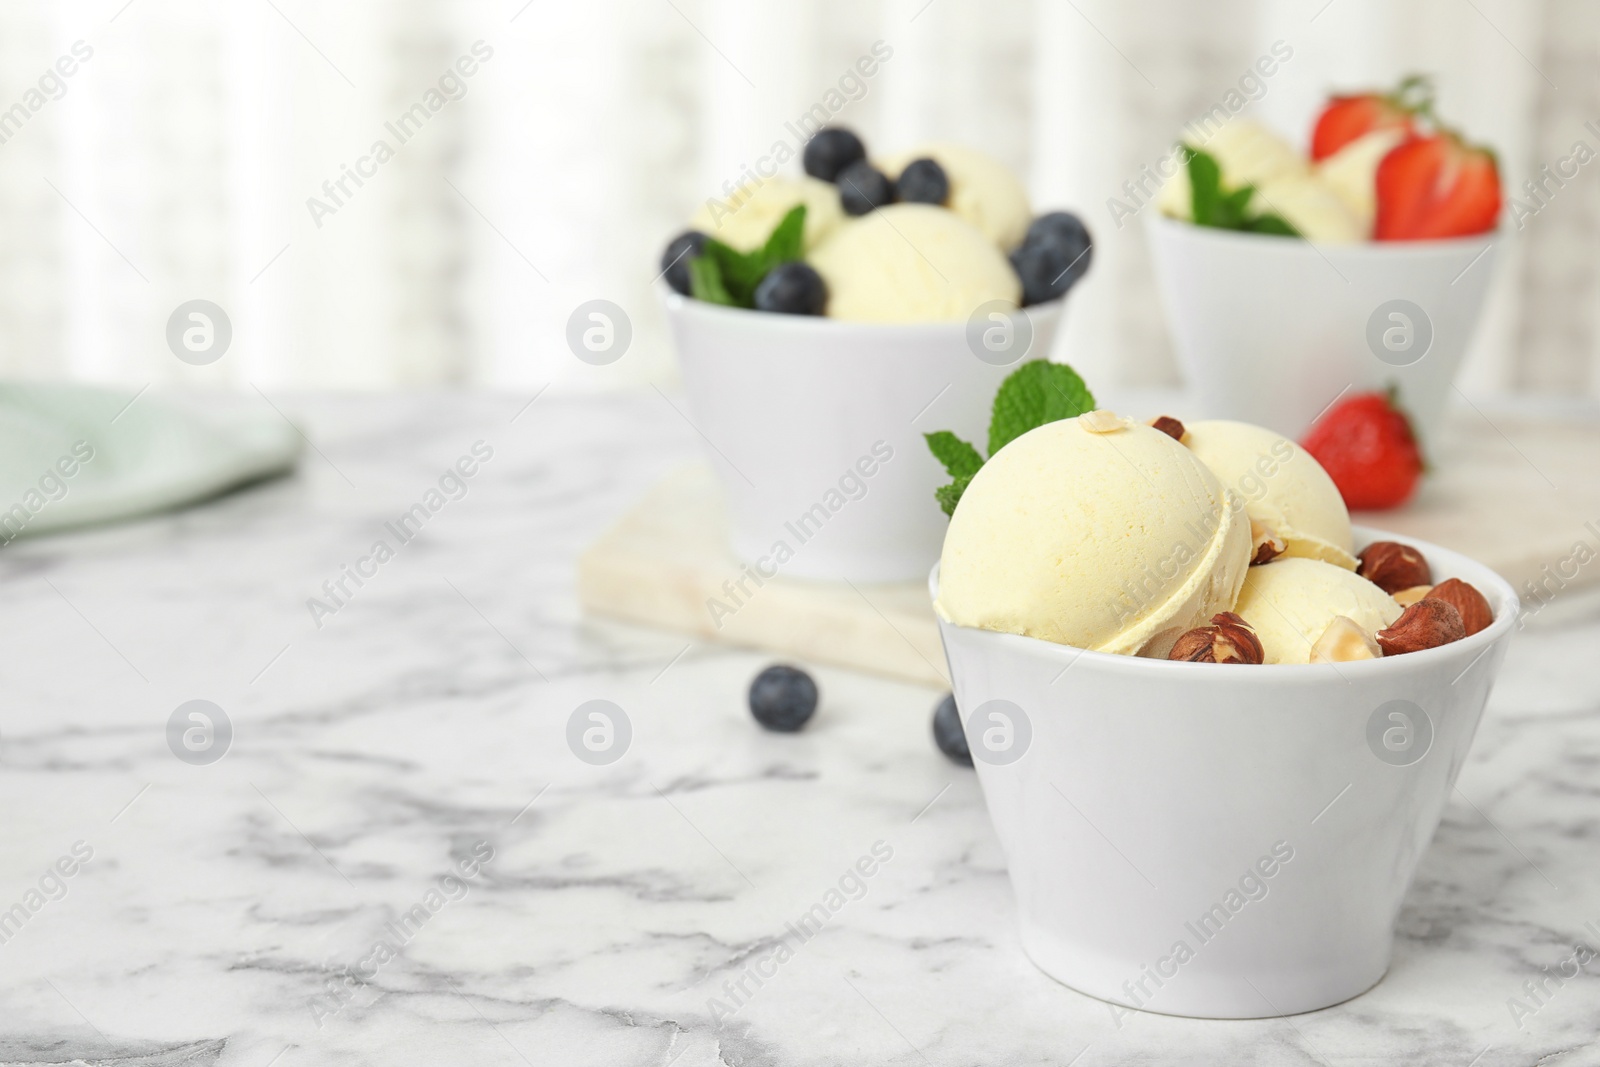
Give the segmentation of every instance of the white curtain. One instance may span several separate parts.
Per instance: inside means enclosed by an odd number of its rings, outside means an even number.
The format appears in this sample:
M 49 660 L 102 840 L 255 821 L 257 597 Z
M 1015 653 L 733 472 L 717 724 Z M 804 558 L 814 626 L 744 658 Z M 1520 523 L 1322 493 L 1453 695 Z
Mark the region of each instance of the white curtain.
M 1326 88 L 1391 84 L 1410 70 L 1436 73 L 1443 114 L 1500 150 L 1508 195 L 1582 139 L 1600 149 L 1585 121 L 1600 115 L 1600 9 L 1585 0 L 1043 0 L 825 0 L 777 5 L 735 0 L 345 0 L 337 5 L 303 0 L 111 0 L 71 5 L 32 0 L 0 8 L 0 59 L 8 76 L 0 111 L 20 102 L 26 117 L 0 126 L 0 374 L 123 383 L 272 389 L 477 384 L 533 390 L 672 380 L 673 367 L 653 289 L 658 251 L 698 203 L 772 147 L 880 41 L 892 53 L 837 114 L 885 152 L 933 137 L 966 140 L 1023 172 L 1039 207 L 1079 210 L 1098 238 L 1094 271 L 1072 297 L 1061 353 L 1097 381 L 1165 385 L 1178 381 L 1138 221 L 1117 228 L 1106 202 L 1168 145 L 1181 122 L 1216 102 L 1275 40 L 1294 48 L 1252 113 L 1301 140 Z M 1468 388 L 1600 393 L 1600 229 L 1593 177 L 1584 170 L 1516 232 L 1465 380 Z M 634 321 L 633 348 L 609 368 L 580 364 L 565 347 L 566 318 L 578 304 L 599 297 L 619 303 Z M 171 311 L 192 298 L 217 302 L 234 325 L 229 353 L 208 367 L 179 362 L 164 339 Z M 427 116 L 403 143 L 387 127 L 422 102 Z M 93 55 L 51 81 L 78 41 Z M 379 139 L 394 156 L 371 161 Z M 44 83 L 35 111 L 24 94 Z

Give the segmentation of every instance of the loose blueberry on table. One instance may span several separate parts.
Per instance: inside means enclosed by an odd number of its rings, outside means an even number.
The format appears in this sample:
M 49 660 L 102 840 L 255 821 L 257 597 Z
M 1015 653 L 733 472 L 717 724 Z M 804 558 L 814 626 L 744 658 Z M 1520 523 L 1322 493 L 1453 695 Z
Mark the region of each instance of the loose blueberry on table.
M 767 729 L 782 732 L 794 732 L 799 730 L 812 718 L 818 703 L 818 690 L 814 681 L 806 672 L 791 666 L 779 664 L 764 669 L 753 681 L 749 691 L 749 705 L 754 718 Z
M 949 693 L 938 705 L 933 716 L 932 727 L 935 742 L 940 751 L 953 762 L 969 767 L 974 765 L 954 696 Z

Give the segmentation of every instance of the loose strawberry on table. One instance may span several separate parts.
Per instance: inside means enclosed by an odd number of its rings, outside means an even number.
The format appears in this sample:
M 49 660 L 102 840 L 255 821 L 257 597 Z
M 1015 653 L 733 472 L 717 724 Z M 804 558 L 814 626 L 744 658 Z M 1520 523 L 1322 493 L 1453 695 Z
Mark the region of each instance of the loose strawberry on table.
M 1333 480 L 1348 508 L 1373 510 L 1396 507 L 1406 502 L 1413 494 L 1423 471 L 1423 459 L 1409 420 L 1384 393 L 1364 393 L 1345 399 L 1328 411 L 1310 430 L 1301 445 L 1319 462 Z

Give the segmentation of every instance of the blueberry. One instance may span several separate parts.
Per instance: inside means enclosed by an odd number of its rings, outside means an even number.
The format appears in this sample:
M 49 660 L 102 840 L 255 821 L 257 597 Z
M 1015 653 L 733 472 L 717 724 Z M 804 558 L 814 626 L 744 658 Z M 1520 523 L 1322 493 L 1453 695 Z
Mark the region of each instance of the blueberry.
M 947 201 L 950 191 L 948 179 L 944 170 L 938 162 L 930 158 L 922 158 L 913 161 L 906 166 L 896 182 L 895 191 L 900 201 L 943 205 Z
M 667 245 L 661 257 L 661 268 L 667 284 L 678 293 L 691 296 L 689 261 L 701 253 L 708 235 L 690 230 L 677 235 Z
M 1076 260 L 1067 250 L 1057 246 L 1025 243 L 1009 256 L 1012 265 L 1023 284 L 1023 305 L 1028 306 L 1059 298 L 1083 276 L 1091 257 L 1086 251 L 1080 251 Z
M 1078 216 L 1067 212 L 1052 212 L 1033 219 L 1022 245 L 1010 258 L 1024 284 L 1024 305 L 1035 304 L 1060 297 L 1086 274 L 1092 261 L 1092 237 Z
M 876 208 L 893 203 L 893 186 L 887 177 L 865 160 L 859 160 L 840 171 L 837 178 L 842 205 L 846 213 L 853 216 L 865 215 Z
M 954 696 L 950 694 L 941 701 L 934 713 L 932 727 L 936 746 L 953 762 L 970 767 L 974 765 Z
M 860 139 L 850 130 L 839 127 L 826 127 L 819 130 L 806 144 L 803 150 L 803 166 L 806 174 L 824 181 L 833 182 L 844 168 L 865 158 L 865 148 Z
M 813 268 L 801 261 L 789 261 L 773 267 L 763 278 L 754 291 L 754 305 L 757 310 L 800 315 L 822 315 L 827 302 L 828 294 L 824 280 Z
M 756 720 L 767 729 L 785 732 L 799 731 L 814 714 L 818 701 L 818 689 L 812 678 L 800 669 L 785 665 L 773 665 L 763 670 L 753 681 L 749 691 L 749 706 Z
M 1064 292 L 1065 265 L 1051 249 L 1043 246 L 1029 246 L 1025 244 L 1010 254 L 1009 259 L 1023 285 L 1022 306 L 1030 306 L 1050 300 Z
M 1075 214 L 1058 211 L 1045 214 L 1034 219 L 1028 229 L 1023 244 L 1028 245 L 1046 245 L 1058 247 L 1071 253 L 1069 258 L 1075 258 L 1093 245 L 1091 237 L 1082 221 Z

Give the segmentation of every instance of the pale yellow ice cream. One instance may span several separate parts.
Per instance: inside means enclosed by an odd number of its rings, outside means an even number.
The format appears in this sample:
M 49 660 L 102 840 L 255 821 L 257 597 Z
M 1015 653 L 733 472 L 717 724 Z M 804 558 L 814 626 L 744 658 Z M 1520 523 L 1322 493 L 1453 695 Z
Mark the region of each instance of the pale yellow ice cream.
M 754 186 L 741 186 L 732 197 L 705 202 L 695 213 L 690 222 L 692 228 L 709 235 L 739 251 L 748 252 L 761 247 L 784 216 L 794 207 L 803 203 L 807 208 L 804 233 L 804 248 L 809 251 L 834 232 L 845 219 L 836 185 L 807 177 L 798 179 L 773 178 Z
M 995 299 L 1019 304 L 1022 284 L 1004 254 L 969 222 L 942 207 L 918 204 L 898 204 L 878 209 L 844 224 L 806 258 L 828 285 L 828 317 L 853 321 L 898 323 L 966 320 L 981 304 Z
M 1234 611 L 1253 626 L 1263 645 L 1265 664 L 1308 664 L 1312 648 L 1337 616 L 1346 616 L 1369 635 L 1392 624 L 1403 611 L 1394 599 L 1370 581 L 1340 567 L 1316 559 L 1286 558 L 1249 569 Z
M 1230 504 L 1220 483 L 1189 451 L 1162 432 L 1124 420 L 1113 432 L 1091 433 L 1084 417 L 1047 423 L 1006 444 L 973 478 L 951 520 L 943 546 L 936 611 L 953 624 L 1024 635 L 1098 652 L 1164 657 L 1180 635 L 1232 606 L 1245 577 L 1251 548 L 1247 520 Z
M 1323 180 L 1341 199 L 1358 224 L 1364 237 L 1371 234 L 1375 218 L 1376 198 L 1376 169 L 1382 160 L 1406 135 L 1403 129 L 1384 129 L 1371 132 L 1353 141 L 1315 166 Z
M 919 158 L 932 158 L 942 167 L 950 184 L 950 194 L 947 207 L 970 222 L 1002 250 L 1009 252 L 1021 244 L 1033 215 L 1025 188 L 1009 168 L 993 158 L 965 146 L 943 142 L 937 142 L 877 161 L 876 166 L 893 181 L 909 163 Z
M 1308 453 L 1283 436 L 1261 427 L 1223 419 L 1186 423 L 1185 444 L 1241 502 L 1250 518 L 1263 525 L 1286 542 L 1286 556 L 1319 559 L 1353 571 L 1356 567 L 1349 514 L 1338 489 L 1319 463 Z
M 1306 172 L 1307 163 L 1291 145 L 1259 123 L 1243 119 L 1236 119 L 1224 124 L 1203 143 L 1191 144 L 1216 159 L 1225 188 L 1237 188 L 1247 184 L 1258 185 L 1274 177 Z M 1186 220 L 1192 218 L 1192 200 L 1187 167 L 1181 167 L 1163 187 L 1157 203 L 1162 214 Z
M 1368 234 L 1337 192 L 1314 172 L 1304 171 L 1275 176 L 1259 183 L 1250 207 L 1256 214 L 1273 213 L 1283 218 L 1306 240 L 1324 244 L 1346 244 L 1364 240 Z

